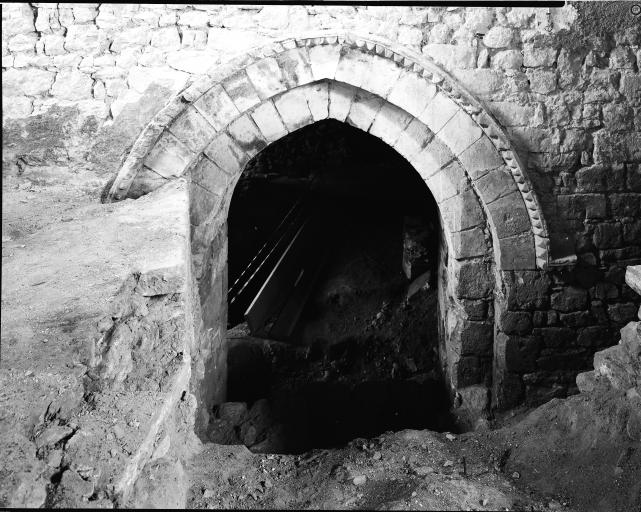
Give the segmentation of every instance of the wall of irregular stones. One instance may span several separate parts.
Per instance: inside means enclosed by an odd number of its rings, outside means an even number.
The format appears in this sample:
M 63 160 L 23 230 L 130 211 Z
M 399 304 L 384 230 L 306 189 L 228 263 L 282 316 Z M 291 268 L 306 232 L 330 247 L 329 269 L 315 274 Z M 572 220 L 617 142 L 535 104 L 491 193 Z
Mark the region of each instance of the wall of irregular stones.
M 251 47 L 296 32 L 319 29 L 346 29 L 386 38 L 432 57 L 476 95 L 506 128 L 528 170 L 548 221 L 553 257 L 568 264 L 546 271 L 512 273 L 507 285 L 526 282 L 511 297 L 508 310 L 499 319 L 498 343 L 504 338 L 510 367 L 519 370 L 513 387 L 517 401 L 526 390 L 533 401 L 568 390 L 577 371 L 589 366 L 593 352 L 616 341 L 617 330 L 634 316 L 639 300 L 624 283 L 625 266 L 641 262 L 641 48 L 641 21 L 631 13 L 627 2 L 572 3 L 562 9 L 429 7 L 222 6 L 81 4 L 6 4 L 2 8 L 3 172 L 28 174 L 30 166 L 63 165 L 95 173 L 106 185 L 142 128 L 169 98 L 209 68 Z

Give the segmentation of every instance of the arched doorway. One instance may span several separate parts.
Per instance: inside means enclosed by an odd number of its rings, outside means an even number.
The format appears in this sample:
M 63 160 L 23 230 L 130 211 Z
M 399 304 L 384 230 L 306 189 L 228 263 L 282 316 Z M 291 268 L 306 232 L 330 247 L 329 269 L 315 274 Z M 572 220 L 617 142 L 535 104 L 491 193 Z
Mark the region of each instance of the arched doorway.
M 139 196 L 186 172 L 191 178 L 192 256 L 202 309 L 202 334 L 194 365 L 194 387 L 204 411 L 221 397 L 225 376 L 226 272 L 227 250 L 226 219 L 233 190 L 246 163 L 257 153 L 289 133 L 327 118 L 345 122 L 382 140 L 404 157 L 419 173 L 438 204 L 448 253 L 447 267 L 440 270 L 448 278 L 440 299 L 444 306 L 440 354 L 450 391 L 473 415 L 488 407 L 488 387 L 493 386 L 496 406 L 509 405 L 513 377 L 508 354 L 518 341 L 504 336 L 499 340 L 494 320 L 506 307 L 503 273 L 541 269 L 547 264 L 547 234 L 543 218 L 522 166 L 500 127 L 480 104 L 443 71 L 422 56 L 395 47 L 388 43 L 346 34 L 323 34 L 311 37 L 284 40 L 241 57 L 211 73 L 178 95 L 161 111 L 140 136 L 110 190 L 111 200 Z

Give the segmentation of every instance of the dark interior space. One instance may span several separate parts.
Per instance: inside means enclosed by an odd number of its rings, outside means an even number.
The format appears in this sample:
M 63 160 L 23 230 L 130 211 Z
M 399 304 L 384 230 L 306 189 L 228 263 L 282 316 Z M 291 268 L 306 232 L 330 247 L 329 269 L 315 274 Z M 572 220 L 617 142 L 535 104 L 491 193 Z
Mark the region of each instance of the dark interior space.
M 436 282 L 440 233 L 437 205 L 417 172 L 392 148 L 370 135 L 337 121 L 324 121 L 293 133 L 270 146 L 249 162 L 233 194 L 228 220 L 229 248 L 228 401 L 216 407 L 209 431 L 212 441 L 229 444 L 244 443 L 254 452 L 301 452 L 312 447 L 329 447 L 343 444 L 353 439 L 405 428 L 451 429 L 448 398 L 439 375 Z

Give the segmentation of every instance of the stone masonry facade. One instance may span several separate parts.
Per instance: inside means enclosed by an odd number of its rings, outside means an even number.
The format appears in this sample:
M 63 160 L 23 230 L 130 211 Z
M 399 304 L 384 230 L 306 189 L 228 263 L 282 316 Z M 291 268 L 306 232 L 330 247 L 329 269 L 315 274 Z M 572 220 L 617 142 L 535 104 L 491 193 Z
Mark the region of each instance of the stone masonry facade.
M 624 2 L 570 3 L 561 9 L 523 8 L 142 5 L 126 4 L 3 4 L 3 173 L 28 173 L 31 166 L 60 165 L 90 169 L 104 184 L 106 198 L 138 197 L 185 173 L 191 180 L 192 254 L 202 305 L 202 361 L 217 361 L 195 369 L 195 378 L 203 380 L 212 367 L 222 367 L 226 284 L 226 240 L 224 212 L 239 174 L 250 157 L 285 134 L 323 118 L 339 119 L 378 136 L 407 158 L 426 181 L 441 209 L 449 249 L 446 335 L 449 378 L 456 390 L 494 387 L 494 406 L 506 407 L 526 400 L 534 404 L 573 390 L 575 374 L 588 368 L 595 352 L 615 343 L 619 329 L 636 316 L 640 299 L 624 282 L 625 266 L 641 263 L 641 22 Z M 328 36 L 305 36 L 320 31 Z

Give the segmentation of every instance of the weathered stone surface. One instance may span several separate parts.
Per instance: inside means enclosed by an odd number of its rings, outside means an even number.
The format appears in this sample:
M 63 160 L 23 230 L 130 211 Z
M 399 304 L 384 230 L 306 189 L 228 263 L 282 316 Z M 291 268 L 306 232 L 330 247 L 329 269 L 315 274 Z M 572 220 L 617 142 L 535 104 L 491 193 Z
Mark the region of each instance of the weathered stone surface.
M 204 149 L 216 134 L 216 130 L 198 110 L 192 106 L 188 106 L 175 120 L 169 127 L 169 131 L 192 150 L 198 153 Z
M 164 132 L 163 134 L 152 150 L 145 159 L 144 164 L 145 165 L 159 174 L 167 178 L 172 177 L 181 176 L 184 172 L 194 156 L 194 153 L 182 142 L 169 132 Z
M 312 123 L 311 113 L 308 107 L 304 91 L 297 89 L 293 89 L 274 99 L 274 105 L 279 113 L 285 125 L 290 132 Z
M 11 69 L 3 73 L 2 77 L 3 95 L 17 96 L 24 95 L 30 95 L 34 96 L 46 93 L 53 85 L 55 74 L 52 72 L 38 69 L 26 70 Z
M 280 117 L 280 115 L 271 101 L 267 101 L 258 106 L 251 112 L 251 116 L 267 142 L 273 142 L 286 135 L 288 131 Z
M 493 278 L 491 270 L 487 264 L 477 260 L 470 260 L 458 261 L 454 260 L 452 267 L 453 272 L 457 279 L 457 287 L 456 292 L 458 297 L 470 299 L 480 299 L 485 297 L 491 292 L 493 285 Z
M 521 53 L 517 50 L 505 50 L 496 53 L 492 59 L 492 67 L 499 69 L 520 69 L 521 66 L 524 65 L 523 61 L 523 57 Z
M 194 106 L 217 130 L 221 130 L 235 118 L 239 116 L 240 112 L 226 91 L 220 85 L 216 85 L 203 94 L 199 99 L 194 102 Z
M 495 26 L 490 29 L 485 35 L 483 39 L 483 44 L 489 48 L 502 48 L 506 47 L 511 43 L 513 35 L 513 30 L 507 27 Z
M 60 71 L 56 76 L 55 81 L 51 89 L 51 94 L 65 100 L 78 100 L 91 97 L 92 93 L 93 81 L 90 76 L 80 72 L 71 70 L 67 71 Z

